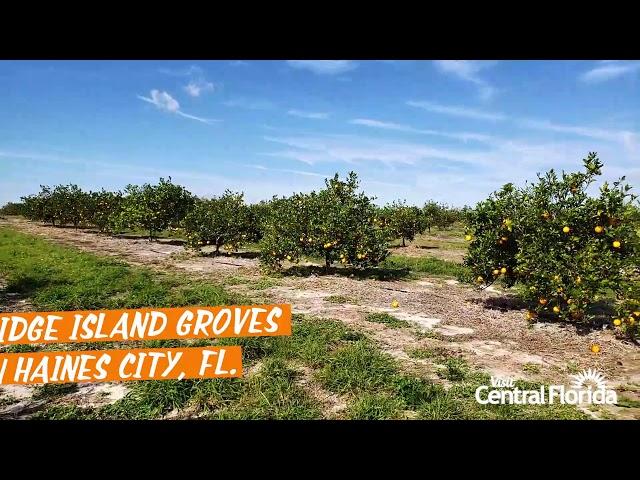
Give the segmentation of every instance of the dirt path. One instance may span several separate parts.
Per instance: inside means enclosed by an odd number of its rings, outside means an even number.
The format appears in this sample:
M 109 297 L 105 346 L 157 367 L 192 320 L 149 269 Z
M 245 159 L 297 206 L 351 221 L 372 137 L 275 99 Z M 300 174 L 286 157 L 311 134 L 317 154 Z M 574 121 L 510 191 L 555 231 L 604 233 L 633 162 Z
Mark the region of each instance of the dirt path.
M 465 358 L 471 363 L 489 373 L 548 383 L 570 384 L 570 376 L 587 368 L 596 368 L 604 373 L 610 386 L 625 390 L 625 396 L 638 401 L 640 381 L 640 347 L 616 338 L 610 329 L 579 333 L 573 325 L 538 323 L 531 326 L 524 319 L 524 312 L 510 296 L 497 290 L 479 291 L 451 280 L 430 277 L 419 280 L 382 281 L 370 279 L 360 279 L 337 275 L 266 279 L 260 273 L 256 259 L 227 256 L 214 258 L 196 256 L 185 251 L 182 246 L 170 243 L 108 237 L 89 232 L 43 226 L 15 218 L 9 218 L 0 224 L 99 254 L 114 256 L 133 264 L 148 266 L 162 270 L 179 271 L 216 283 L 225 283 L 225 287 L 254 299 L 292 304 L 293 312 L 337 319 L 367 333 L 379 343 L 382 349 L 394 356 L 407 368 L 427 375 L 432 374 L 432 362 L 410 357 L 406 352 L 416 348 L 442 349 Z M 415 327 L 395 329 L 365 320 L 370 312 L 386 312 L 411 323 Z M 640 409 L 611 407 L 606 414 L 622 418 L 640 418 Z M 598 343 L 602 350 L 597 356 L 589 351 L 591 343 Z M 390 306 L 392 299 L 398 300 L 400 307 L 393 310 Z

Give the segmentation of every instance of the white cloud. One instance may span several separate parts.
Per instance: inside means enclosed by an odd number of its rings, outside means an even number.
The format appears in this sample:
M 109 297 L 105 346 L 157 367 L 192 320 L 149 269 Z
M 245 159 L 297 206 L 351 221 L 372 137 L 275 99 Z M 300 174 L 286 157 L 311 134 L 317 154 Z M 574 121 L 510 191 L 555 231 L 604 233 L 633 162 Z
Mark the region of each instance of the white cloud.
M 524 119 L 517 122 L 522 126 L 527 128 L 550 131 L 561 133 L 567 133 L 590 138 L 595 139 L 614 142 L 618 142 L 629 145 L 633 144 L 637 139 L 638 135 L 633 132 L 625 130 L 612 130 L 597 128 L 581 126 L 557 124 L 553 122 L 528 119 Z
M 190 119 L 198 121 L 202 123 L 210 124 L 220 120 L 208 119 L 188 114 L 180 110 L 179 102 L 166 92 L 153 89 L 150 93 L 150 97 L 138 95 L 137 98 L 154 105 L 160 110 L 178 115 Z
M 316 74 L 323 75 L 338 75 L 355 69 L 359 66 L 356 62 L 349 60 L 290 60 L 286 62 L 293 68 L 308 70 Z
M 479 73 L 483 70 L 497 65 L 497 61 L 481 61 L 459 60 L 438 60 L 434 62 L 436 69 L 445 74 L 453 76 L 476 85 L 480 99 L 484 101 L 490 100 L 495 94 L 497 90 L 487 81 L 480 77 Z
M 328 119 L 330 115 L 329 113 L 317 112 L 310 112 L 292 109 L 287 112 L 288 116 L 289 115 L 310 119 Z
M 202 94 L 208 92 L 214 92 L 215 88 L 214 84 L 205 80 L 204 78 L 200 78 L 195 80 L 191 80 L 184 88 L 189 95 L 193 97 L 198 97 Z
M 604 61 L 597 66 L 583 73 L 579 77 L 580 80 L 586 83 L 599 83 L 618 78 L 635 72 L 640 71 L 640 62 L 628 62 Z
M 234 61 L 230 61 L 229 64 L 230 66 L 237 67 L 245 67 L 249 65 L 249 63 L 245 61 L 241 60 L 236 60 Z
M 507 119 L 507 116 L 501 113 L 495 112 L 490 112 L 459 106 L 450 106 L 437 104 L 432 102 L 422 101 L 407 101 L 406 104 L 410 106 L 441 114 L 470 118 L 479 120 L 498 121 Z
M 375 128 L 412 133 L 450 138 L 466 142 L 470 140 L 488 143 L 492 141 L 492 137 L 487 135 L 477 133 L 465 132 L 446 132 L 428 129 L 420 129 L 397 123 L 381 121 L 373 119 L 353 119 L 348 122 L 352 124 Z
M 180 106 L 177 100 L 176 100 L 170 95 L 167 92 L 154 89 L 150 93 L 150 97 L 146 97 L 138 95 L 138 98 L 142 100 L 155 105 L 158 109 L 174 113 L 179 111 Z

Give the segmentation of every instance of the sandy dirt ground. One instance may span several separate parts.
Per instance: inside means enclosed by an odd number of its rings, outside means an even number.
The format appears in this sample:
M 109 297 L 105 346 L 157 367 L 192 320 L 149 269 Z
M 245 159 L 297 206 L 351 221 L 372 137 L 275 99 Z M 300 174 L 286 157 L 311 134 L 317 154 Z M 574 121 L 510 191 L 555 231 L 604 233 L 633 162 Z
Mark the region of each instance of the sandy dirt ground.
M 227 284 L 225 288 L 245 295 L 255 301 L 266 301 L 292 304 L 293 312 L 338 320 L 366 333 L 376 340 L 382 349 L 396 358 L 404 368 L 435 378 L 432 362 L 427 359 L 413 359 L 406 352 L 416 348 L 440 349 L 461 357 L 488 373 L 553 384 L 571 385 L 571 375 L 588 368 L 596 368 L 604 374 L 609 386 L 633 400 L 640 400 L 640 348 L 626 340 L 616 338 L 611 329 L 578 331 L 575 326 L 558 323 L 538 323 L 531 325 L 525 320 L 525 312 L 513 296 L 495 289 L 481 290 L 450 280 L 426 276 L 418 280 L 383 281 L 338 275 L 284 276 L 265 282 L 256 259 L 227 255 L 217 257 L 199 256 L 185 250 L 179 242 L 164 240 L 150 243 L 144 239 L 116 238 L 97 234 L 89 231 L 45 226 L 16 218 L 0 221 L 0 226 L 6 226 L 101 255 L 113 256 L 129 263 L 166 271 L 180 272 L 204 281 Z M 590 412 L 596 418 L 615 418 L 640 419 L 640 408 L 608 407 Z M 410 323 L 414 327 L 396 329 L 366 320 L 367 313 L 386 312 Z M 594 343 L 601 345 L 601 354 L 592 354 L 589 348 Z M 394 309 L 390 305 L 395 298 L 400 306 Z M 395 255 L 412 247 L 394 249 Z M 336 296 L 344 297 L 337 303 L 332 302 Z M 112 397 L 124 394 L 118 390 Z

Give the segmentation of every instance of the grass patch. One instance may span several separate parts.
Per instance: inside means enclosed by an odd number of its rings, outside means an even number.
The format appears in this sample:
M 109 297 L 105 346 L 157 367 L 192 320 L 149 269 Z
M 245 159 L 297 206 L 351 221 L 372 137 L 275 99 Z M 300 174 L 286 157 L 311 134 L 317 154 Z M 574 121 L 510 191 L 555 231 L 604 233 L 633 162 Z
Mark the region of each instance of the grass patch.
M 37 386 L 36 386 L 33 394 L 33 398 L 36 399 L 57 398 L 68 394 L 76 392 L 78 389 L 78 385 L 75 383 L 67 383 L 59 384 L 49 383 Z
M 392 255 L 385 260 L 380 267 L 391 269 L 407 269 L 412 272 L 417 273 L 424 273 L 436 276 L 458 278 L 467 278 L 470 274 L 468 268 L 461 264 L 447 261 L 431 257 L 410 257 L 398 255 Z
M 385 393 L 364 393 L 353 402 L 346 411 L 347 418 L 355 420 L 374 420 L 395 419 L 400 417 L 404 406 L 401 400 Z
M 392 328 L 398 328 L 409 327 L 410 323 L 406 321 L 401 320 L 394 316 L 384 312 L 377 312 L 369 314 L 365 317 L 367 321 L 377 323 L 381 323 L 386 325 Z
M 254 290 L 263 290 L 274 287 L 280 285 L 279 281 L 272 277 L 264 277 L 259 280 L 250 284 L 250 288 Z
M 523 365 L 523 371 L 526 373 L 535 374 L 539 374 L 541 370 L 539 365 L 531 363 L 527 363 Z
M 332 295 L 325 297 L 324 300 L 330 303 L 338 304 L 353 303 L 354 303 L 351 299 L 345 296 L 339 295 Z
M 621 407 L 630 408 L 640 408 L 640 401 L 633 399 L 630 398 L 625 396 L 619 395 L 618 397 L 618 401 L 617 406 Z
M 426 359 L 435 357 L 435 353 L 432 349 L 423 348 L 417 347 L 419 348 L 405 348 L 405 352 L 410 358 L 419 359 Z
M 18 402 L 18 399 L 16 397 L 9 395 L 0 398 L 0 408 L 9 405 L 13 404 Z
M 330 357 L 322 369 L 318 371 L 317 376 L 321 383 L 328 389 L 337 393 L 344 393 L 362 390 L 375 390 L 384 387 L 397 370 L 395 363 L 391 357 L 381 352 L 366 340 L 361 340 L 340 348 Z

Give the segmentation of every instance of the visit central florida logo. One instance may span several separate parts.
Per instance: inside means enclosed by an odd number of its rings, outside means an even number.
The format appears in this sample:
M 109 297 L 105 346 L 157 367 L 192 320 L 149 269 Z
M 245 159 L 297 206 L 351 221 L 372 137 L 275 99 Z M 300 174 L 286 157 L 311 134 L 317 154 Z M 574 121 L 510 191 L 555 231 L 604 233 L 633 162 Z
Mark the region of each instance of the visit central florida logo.
M 560 385 L 541 385 L 536 389 L 521 388 L 512 377 L 491 377 L 491 385 L 484 385 L 477 388 L 475 394 L 476 401 L 483 405 L 492 404 L 496 405 L 500 404 L 537 405 L 558 403 L 575 405 L 580 404 L 610 405 L 617 404 L 617 393 L 612 389 L 608 388 L 607 383 L 603 374 L 594 369 L 588 369 L 576 375 L 571 375 L 572 383 L 570 388 Z

